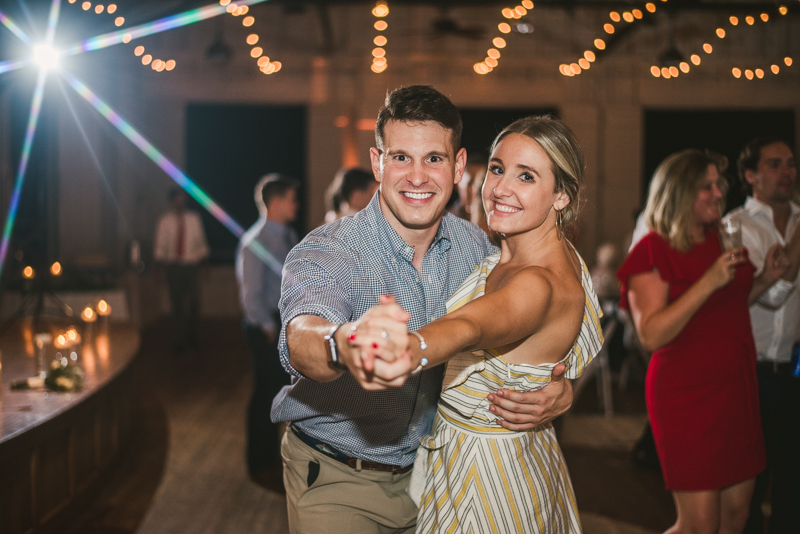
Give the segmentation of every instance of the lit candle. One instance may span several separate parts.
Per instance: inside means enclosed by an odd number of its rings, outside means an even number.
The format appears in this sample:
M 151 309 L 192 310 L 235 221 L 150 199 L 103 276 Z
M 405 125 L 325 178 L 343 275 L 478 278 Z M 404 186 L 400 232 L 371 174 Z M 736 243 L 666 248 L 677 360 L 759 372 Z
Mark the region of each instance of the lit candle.
M 56 349 L 65 349 L 71 347 L 72 343 L 65 334 L 60 334 L 55 337 L 53 344 Z
M 105 317 L 110 315 L 112 310 L 110 305 L 104 300 L 100 300 L 97 305 L 97 315 Z
M 82 312 L 81 316 L 84 322 L 91 323 L 95 322 L 97 319 L 96 315 L 94 311 L 91 307 L 87 306 Z

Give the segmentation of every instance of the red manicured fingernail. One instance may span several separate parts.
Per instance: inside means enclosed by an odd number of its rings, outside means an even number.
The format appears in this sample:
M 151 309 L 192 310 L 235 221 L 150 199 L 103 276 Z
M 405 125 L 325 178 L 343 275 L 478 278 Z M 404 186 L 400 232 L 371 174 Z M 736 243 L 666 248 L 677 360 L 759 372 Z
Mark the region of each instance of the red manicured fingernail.
M 352 334 L 349 336 L 349 340 L 351 341 L 354 341 L 356 338 L 356 334 Z
M 372 346 L 373 349 L 377 349 L 378 348 L 378 344 L 377 343 L 373 343 Z

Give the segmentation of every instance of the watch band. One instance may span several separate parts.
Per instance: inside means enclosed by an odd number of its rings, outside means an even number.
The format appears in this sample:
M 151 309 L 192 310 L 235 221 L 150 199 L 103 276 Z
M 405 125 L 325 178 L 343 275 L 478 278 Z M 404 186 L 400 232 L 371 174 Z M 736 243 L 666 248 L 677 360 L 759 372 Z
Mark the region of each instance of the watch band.
M 348 368 L 340 361 L 339 357 L 337 344 L 335 338 L 335 334 L 342 325 L 343 324 L 335 324 L 331 326 L 329 333 L 324 336 L 324 339 L 330 363 L 335 367 L 344 370 Z

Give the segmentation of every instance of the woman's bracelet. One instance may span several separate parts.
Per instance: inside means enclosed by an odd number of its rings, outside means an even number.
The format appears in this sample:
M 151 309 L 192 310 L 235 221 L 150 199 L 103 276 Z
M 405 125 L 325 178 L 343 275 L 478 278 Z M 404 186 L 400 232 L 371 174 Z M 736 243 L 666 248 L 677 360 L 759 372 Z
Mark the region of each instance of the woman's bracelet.
M 423 351 L 426 350 L 428 346 L 421 334 L 415 331 L 409 331 L 409 334 L 413 335 L 419 339 L 420 343 L 419 349 Z M 428 359 L 422 356 L 420 363 L 411 373 L 413 375 L 417 374 L 423 370 L 428 364 Z

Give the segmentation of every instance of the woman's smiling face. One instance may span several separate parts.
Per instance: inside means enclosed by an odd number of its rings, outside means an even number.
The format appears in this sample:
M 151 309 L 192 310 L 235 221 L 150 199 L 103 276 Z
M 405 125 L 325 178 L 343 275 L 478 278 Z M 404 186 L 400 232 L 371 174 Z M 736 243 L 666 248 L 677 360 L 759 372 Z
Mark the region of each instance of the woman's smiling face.
M 569 199 L 565 192 L 555 192 L 555 178 L 551 161 L 548 155 L 536 141 L 522 134 L 510 133 L 498 143 L 491 157 L 488 170 L 482 192 L 482 196 L 489 226 L 492 230 L 502 234 L 517 234 L 539 228 L 547 222 L 546 228 L 555 224 L 556 216 L 555 210 L 561 210 L 569 204 Z

